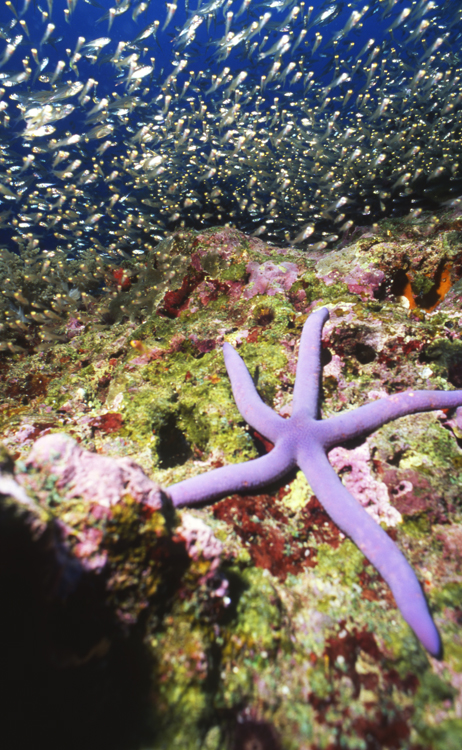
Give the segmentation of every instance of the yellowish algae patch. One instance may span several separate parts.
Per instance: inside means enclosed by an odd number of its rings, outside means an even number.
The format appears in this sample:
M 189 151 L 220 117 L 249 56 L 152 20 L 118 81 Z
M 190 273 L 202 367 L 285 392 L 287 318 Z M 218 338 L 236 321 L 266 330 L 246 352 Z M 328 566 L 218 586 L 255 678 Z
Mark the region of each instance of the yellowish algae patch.
M 288 493 L 282 498 L 283 505 L 292 511 L 298 511 L 304 508 L 309 500 L 313 493 L 302 471 L 298 471 L 295 479 L 291 482 Z

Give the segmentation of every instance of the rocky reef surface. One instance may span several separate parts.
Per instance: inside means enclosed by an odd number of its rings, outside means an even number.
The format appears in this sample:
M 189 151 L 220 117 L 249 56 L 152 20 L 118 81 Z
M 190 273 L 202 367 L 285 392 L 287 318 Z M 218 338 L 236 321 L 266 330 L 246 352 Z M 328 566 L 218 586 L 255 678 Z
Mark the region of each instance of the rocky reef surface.
M 0 738 L 4 747 L 94 748 L 211 750 L 255 748 L 292 750 L 389 749 L 417 750 L 459 748 L 462 742 L 462 416 L 441 410 L 412 416 L 390 423 L 362 441 L 332 450 L 328 458 L 352 494 L 390 534 L 416 571 L 443 639 L 445 657 L 440 662 L 429 657 L 402 618 L 385 583 L 359 551 L 333 524 L 299 471 L 260 496 L 231 496 L 202 509 L 174 511 L 168 496 L 167 486 L 212 468 L 262 455 L 272 447 L 244 423 L 233 400 L 220 345 L 232 342 L 246 362 L 263 399 L 280 414 L 289 415 L 301 329 L 310 311 L 322 304 L 331 312 L 323 333 L 323 416 L 405 389 L 462 389 L 462 218 L 454 211 L 435 216 L 421 215 L 359 230 L 336 250 L 323 255 L 273 247 L 230 228 L 176 234 L 159 244 L 138 267 L 135 260 L 124 260 L 117 289 L 100 298 L 96 290 L 63 321 L 56 319 L 56 341 L 46 349 L 1 355 L 0 368 L 0 439 L 2 443 L 0 490 L 1 683 L 3 715 Z

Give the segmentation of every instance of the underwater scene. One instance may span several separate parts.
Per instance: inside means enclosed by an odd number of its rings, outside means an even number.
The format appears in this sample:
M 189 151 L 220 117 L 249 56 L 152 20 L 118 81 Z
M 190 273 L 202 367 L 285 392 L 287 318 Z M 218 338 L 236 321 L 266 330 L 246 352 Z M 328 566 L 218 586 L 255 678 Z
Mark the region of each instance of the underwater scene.
M 462 735 L 462 0 L 353 0 L 349 2 L 282 0 L 38 0 L 6 0 L 0 7 L 0 598 L 0 746 L 6 750 L 110 750 L 460 750 Z

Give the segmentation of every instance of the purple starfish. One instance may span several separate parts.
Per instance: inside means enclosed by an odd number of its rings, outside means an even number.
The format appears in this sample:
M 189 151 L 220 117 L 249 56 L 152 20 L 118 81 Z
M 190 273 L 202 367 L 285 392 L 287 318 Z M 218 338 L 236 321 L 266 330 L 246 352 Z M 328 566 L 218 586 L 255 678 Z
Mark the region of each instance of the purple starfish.
M 362 436 L 399 417 L 418 412 L 462 406 L 462 391 L 406 391 L 386 397 L 322 421 L 319 417 L 319 402 L 321 378 L 321 332 L 329 314 L 325 307 L 313 313 L 305 323 L 302 334 L 294 388 L 291 418 L 283 419 L 261 400 L 245 363 L 230 344 L 224 343 L 223 351 L 235 401 L 241 414 L 250 425 L 274 444 L 274 450 L 256 459 L 219 468 L 170 486 L 168 492 L 175 506 L 186 506 L 209 503 L 235 492 L 252 493 L 280 479 L 296 466 L 301 468 L 316 496 L 339 529 L 350 537 L 388 583 L 403 616 L 427 650 L 436 658 L 442 658 L 442 644 L 418 579 L 410 565 L 391 539 L 344 486 L 327 459 L 327 451 L 354 438 Z

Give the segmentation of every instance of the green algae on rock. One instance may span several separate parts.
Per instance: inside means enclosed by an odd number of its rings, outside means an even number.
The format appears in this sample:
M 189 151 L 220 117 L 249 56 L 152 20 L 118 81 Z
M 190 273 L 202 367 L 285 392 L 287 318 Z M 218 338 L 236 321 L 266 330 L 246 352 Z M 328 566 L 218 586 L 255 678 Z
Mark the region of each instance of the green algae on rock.
M 442 750 L 460 737 L 460 571 L 462 424 L 457 416 L 440 413 L 401 420 L 374 433 L 366 444 L 345 446 L 337 461 L 345 482 L 356 482 L 360 501 L 369 502 L 357 481 L 370 480 L 388 505 L 378 506 L 388 530 L 417 571 L 445 643 L 446 659 L 441 666 L 429 661 L 397 614 L 385 584 L 348 541 L 342 538 L 299 477 L 260 496 L 243 498 L 235 496 L 190 514 L 210 529 L 222 546 L 214 589 L 200 581 L 209 562 L 196 560 L 184 573 L 182 596 L 173 594 L 167 613 L 155 608 L 157 574 L 152 574 L 148 548 L 155 534 L 135 504 L 123 500 L 107 527 L 108 561 L 115 573 L 111 606 L 123 616 L 125 637 L 131 643 L 142 622 L 151 718 L 161 706 L 160 732 L 171 747 L 221 749 L 240 728 L 269 727 L 285 749 L 357 747 Z M 329 256 L 278 249 L 229 229 L 183 234 L 181 273 L 159 300 L 132 306 L 130 292 L 145 271 L 134 276 L 132 288 L 115 292 L 128 311 L 101 331 L 92 331 L 91 320 L 65 342 L 54 343 L 47 352 L 17 354 L 1 363 L 2 440 L 21 465 L 38 436 L 64 431 L 80 441 L 81 446 L 103 456 L 128 457 L 164 486 L 217 466 L 257 455 L 270 447 L 244 424 L 233 402 L 220 348 L 226 338 L 243 354 L 265 400 L 282 415 L 291 401 L 300 332 L 313 303 L 328 304 L 331 316 L 323 337 L 323 413 L 327 415 L 406 388 L 460 388 L 460 254 L 458 218 L 443 213 L 438 220 L 422 215 L 418 221 L 386 222 Z M 401 271 L 435 279 L 441 264 L 451 261 L 451 288 L 435 309 L 413 292 L 416 306 L 411 308 Z M 49 486 L 50 512 L 66 524 L 67 503 Z M 281 263 L 296 265 L 298 275 L 286 289 Z M 39 389 L 26 378 L 30 372 L 49 378 Z M 77 525 L 87 521 L 76 497 L 73 517 Z M 150 748 L 162 748 L 162 740 L 151 725 Z M 262 272 L 250 286 L 254 262 Z M 395 511 L 393 526 L 385 507 Z M 130 750 L 141 743 L 133 735 Z M 21 404 L 13 388 L 21 388 Z

